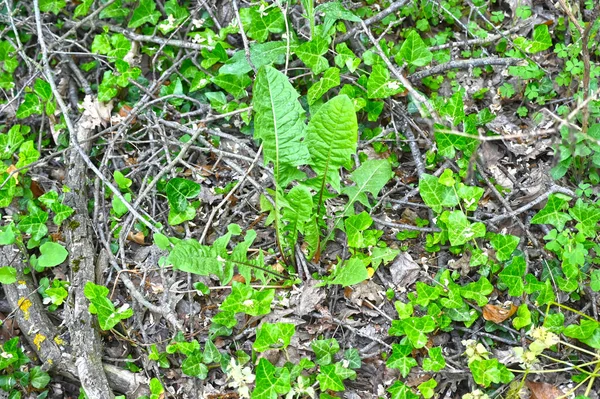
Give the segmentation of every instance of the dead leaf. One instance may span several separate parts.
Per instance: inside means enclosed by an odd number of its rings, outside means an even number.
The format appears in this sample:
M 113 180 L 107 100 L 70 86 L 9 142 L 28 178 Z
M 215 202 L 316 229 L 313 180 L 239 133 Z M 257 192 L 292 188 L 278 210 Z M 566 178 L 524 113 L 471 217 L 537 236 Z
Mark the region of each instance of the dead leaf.
M 237 274 L 233 276 L 232 280 L 240 283 L 245 284 L 246 282 L 245 278 L 241 275 L 239 274 Z
M 407 287 L 415 282 L 421 269 L 421 267 L 416 263 L 408 252 L 401 252 L 392 263 L 390 266 L 390 271 L 393 283 L 398 287 Z
M 317 280 L 309 280 L 302 286 L 301 291 L 296 303 L 298 303 L 297 307 L 296 314 L 301 317 L 310 313 L 314 311 L 317 305 L 324 302 L 326 296 L 325 291 L 322 287 L 317 287 Z
M 535 382 L 527 380 L 526 385 L 531 392 L 531 399 L 556 399 L 560 397 L 565 395 L 564 392 L 557 387 L 551 384 L 543 382 Z
M 13 165 L 11 164 L 6 170 L 6 172 L 10 174 L 11 173 L 17 170 L 17 168 Z M 12 176 L 15 180 L 15 182 L 18 182 L 18 177 L 19 173 L 17 172 Z
M 377 305 L 381 303 L 384 298 L 380 293 L 383 289 L 381 286 L 375 283 L 371 280 L 369 280 L 353 286 L 352 288 L 348 287 L 344 290 L 344 296 L 351 301 L 360 307 L 364 304 L 362 303 L 366 300 Z
M 483 307 L 483 318 L 488 321 L 491 321 L 498 324 L 504 321 L 509 318 L 517 311 L 518 307 L 511 303 L 512 302 L 508 302 L 501 305 L 494 305 L 488 304 Z
M 145 244 L 144 239 L 145 241 L 145 237 L 142 231 L 134 234 L 131 232 L 129 232 L 127 238 L 127 240 L 134 242 L 138 244 L 143 245 Z

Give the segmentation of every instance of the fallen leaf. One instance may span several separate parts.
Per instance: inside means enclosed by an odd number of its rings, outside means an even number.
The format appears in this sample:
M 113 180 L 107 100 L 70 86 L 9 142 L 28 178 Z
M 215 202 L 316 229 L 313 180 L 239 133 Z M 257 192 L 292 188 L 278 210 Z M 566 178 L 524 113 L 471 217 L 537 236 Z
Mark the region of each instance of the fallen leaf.
M 415 282 L 421 269 L 421 268 L 413 259 L 409 253 L 405 252 L 401 252 L 395 259 L 389 267 L 393 283 L 398 287 L 402 287 L 406 288 Z
M 529 389 L 531 393 L 531 399 L 556 399 L 565 395 L 564 392 L 557 387 L 551 384 L 543 382 L 535 382 L 527 380 L 526 385 Z
M 511 303 L 512 302 L 508 302 L 501 305 L 494 305 L 488 304 L 483 307 L 483 318 L 488 321 L 491 321 L 498 324 L 504 321 L 509 318 L 517 311 L 518 307 Z
M 134 242 L 138 244 L 143 245 L 145 244 L 144 239 L 145 241 L 145 237 L 142 231 L 134 234 L 131 232 L 129 232 L 127 238 L 130 241 Z

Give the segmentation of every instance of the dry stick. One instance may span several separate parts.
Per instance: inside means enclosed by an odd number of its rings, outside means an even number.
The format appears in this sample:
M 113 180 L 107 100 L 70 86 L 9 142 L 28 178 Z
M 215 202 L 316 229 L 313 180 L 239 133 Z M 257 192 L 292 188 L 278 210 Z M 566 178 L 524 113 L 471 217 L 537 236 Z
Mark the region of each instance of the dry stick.
M 484 45 L 492 43 L 505 36 L 518 31 L 532 24 L 532 20 L 529 20 L 524 23 L 517 25 L 512 28 L 498 34 L 492 35 L 485 38 L 479 38 L 467 40 L 456 42 L 451 42 L 440 45 L 429 47 L 429 50 L 433 52 L 434 51 L 442 50 L 447 48 L 464 47 L 471 46 Z
M 369 26 L 382 20 L 389 15 L 397 11 L 408 3 L 409 3 L 409 0 L 401 0 L 393 3 L 387 8 L 383 10 L 377 14 L 367 19 L 362 22 L 363 26 Z M 359 32 L 360 28 L 358 25 L 343 35 L 342 35 L 335 39 L 336 44 L 346 41 Z
M 216 214 L 219 209 L 227 203 L 236 190 L 242 186 L 254 167 L 258 161 L 262 151 L 263 146 L 262 143 L 257 152 L 255 157 L 246 172 L 238 182 L 223 199 L 217 206 L 213 208 L 206 223 L 205 227 L 199 241 L 201 245 L 204 241 L 208 231 Z
M 573 198 L 577 198 L 577 196 L 572 190 L 556 185 L 552 185 L 547 192 L 544 193 L 524 206 L 506 214 L 497 216 L 486 221 L 492 223 L 496 223 L 505 219 L 513 217 L 527 211 L 548 198 L 552 194 L 556 193 L 560 193 L 564 194 Z
M 233 7 L 237 20 L 244 47 L 245 55 L 247 61 L 250 66 L 256 75 L 257 69 L 253 63 L 251 59 L 251 55 L 249 47 L 248 41 L 241 19 L 238 7 L 237 0 L 232 0 Z
M 477 162 L 478 171 L 484 180 L 486 184 L 492 191 L 496 197 L 501 203 L 504 208 L 511 214 L 514 212 L 512 208 L 508 202 L 497 189 L 494 185 L 489 179 L 487 175 L 484 171 L 483 165 L 479 162 Z M 536 248 L 539 248 L 539 243 L 537 240 L 525 226 L 521 220 L 515 215 L 511 215 L 512 218 L 519 226 Z
M 488 57 L 484 58 L 461 60 L 451 61 L 447 63 L 441 64 L 431 68 L 417 72 L 409 76 L 409 79 L 413 82 L 432 75 L 439 74 L 452 69 L 465 69 L 473 67 L 477 67 L 490 65 L 509 66 L 516 65 L 523 61 L 523 59 L 515 58 L 504 58 Z
M 376 342 L 382 345 L 388 349 L 392 349 L 392 347 L 388 344 L 382 340 L 376 337 L 364 333 L 352 326 L 339 319 L 333 317 L 329 317 L 325 316 L 318 312 L 313 312 L 309 315 L 318 319 L 323 319 L 326 321 L 331 321 L 336 324 L 342 327 L 347 329 L 353 333 L 359 336 Z
M 435 110 L 428 100 L 420 93 L 416 91 L 409 80 L 400 73 L 397 68 L 393 65 L 389 59 L 385 54 L 382 49 L 378 41 L 376 41 L 372 34 L 370 30 L 362 20 L 361 23 L 365 32 L 369 38 L 388 67 L 405 88 L 409 91 L 417 105 L 423 104 L 427 109 L 432 117 L 437 120 L 437 114 Z
M 423 232 L 430 233 L 441 232 L 442 230 L 436 227 L 420 227 L 412 225 L 395 223 L 396 222 L 389 222 L 376 217 L 372 217 L 373 221 L 378 224 L 403 230 L 407 230 Z
M 83 292 L 87 281 L 95 281 L 94 250 L 89 233 L 89 220 L 85 197 L 85 165 L 89 159 L 79 144 L 76 131 L 68 115 L 68 109 L 57 88 L 49 62 L 48 53 L 43 34 L 38 0 L 34 0 L 33 4 L 44 73 L 63 115 L 70 134 L 70 140 L 78 151 L 71 153 L 71 161 L 75 163 L 69 171 L 68 181 L 75 186 L 70 194 L 76 209 L 73 219 L 80 225 L 67 231 L 67 240 L 70 244 L 69 263 L 74 266 L 74 261 L 79 262 L 77 270 L 72 270 L 73 276 L 71 283 L 71 299 L 74 303 L 67 307 L 67 324 L 71 337 L 74 354 L 77 359 L 76 366 L 79 378 L 84 389 L 89 397 L 93 399 L 110 399 L 114 398 L 101 362 L 102 343 L 98 333 L 94 328 L 92 322 L 92 316 L 88 310 L 89 303 Z M 82 159 L 77 159 L 78 152 Z

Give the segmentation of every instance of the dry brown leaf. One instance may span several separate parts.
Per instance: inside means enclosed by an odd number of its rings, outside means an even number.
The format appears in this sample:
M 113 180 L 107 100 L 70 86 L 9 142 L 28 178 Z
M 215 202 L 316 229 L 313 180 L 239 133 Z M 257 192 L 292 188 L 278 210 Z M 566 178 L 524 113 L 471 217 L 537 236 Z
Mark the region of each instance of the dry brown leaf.
M 245 284 L 246 282 L 245 278 L 241 275 L 239 274 L 237 274 L 233 276 L 232 280 L 240 283 Z
M 483 318 L 488 321 L 491 321 L 497 324 L 502 322 L 509 318 L 517 311 L 518 307 L 511 303 L 506 303 L 501 305 L 494 305 L 488 304 L 483 307 Z
M 138 244 L 143 245 L 145 244 L 144 239 L 145 241 L 145 237 L 142 231 L 134 234 L 131 232 L 130 231 L 127 237 L 127 240 L 134 242 Z
M 551 384 L 543 382 L 535 382 L 527 380 L 526 385 L 529 389 L 531 393 L 531 399 L 556 399 L 562 396 L 564 396 L 564 392 L 557 387 Z
M 11 164 L 6 170 L 6 172 L 10 174 L 11 173 L 17 170 L 17 168 L 13 165 Z M 17 172 L 12 176 L 15 180 L 15 182 L 18 182 L 18 177 L 19 173 Z

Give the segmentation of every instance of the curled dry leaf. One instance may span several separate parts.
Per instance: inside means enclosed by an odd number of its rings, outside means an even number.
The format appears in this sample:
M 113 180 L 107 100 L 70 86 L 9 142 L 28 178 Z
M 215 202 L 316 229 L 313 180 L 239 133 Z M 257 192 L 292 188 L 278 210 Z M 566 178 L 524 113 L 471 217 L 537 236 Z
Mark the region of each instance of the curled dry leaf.
M 529 389 L 531 393 L 531 399 L 557 399 L 565 395 L 563 391 L 557 387 L 551 384 L 543 382 L 535 382 L 527 380 L 526 385 Z
M 142 231 L 134 234 L 131 232 L 129 232 L 127 238 L 127 240 L 134 242 L 138 244 L 143 245 L 145 244 L 144 239 L 145 241 L 145 237 Z
M 511 303 L 512 302 L 508 302 L 501 305 L 494 305 L 488 304 L 483 307 L 483 318 L 488 321 L 491 321 L 498 324 L 504 321 L 509 318 L 517 311 L 518 307 Z

